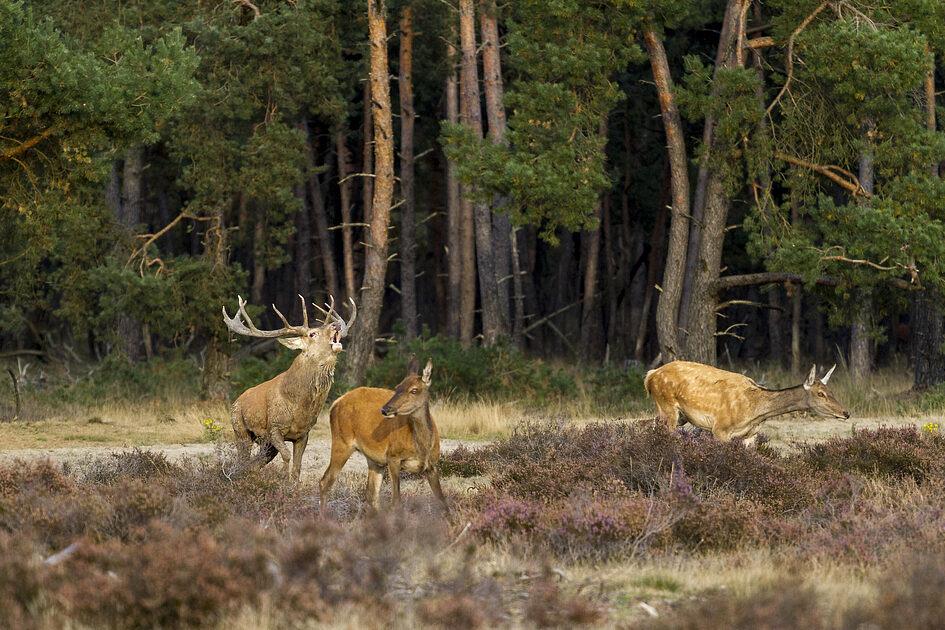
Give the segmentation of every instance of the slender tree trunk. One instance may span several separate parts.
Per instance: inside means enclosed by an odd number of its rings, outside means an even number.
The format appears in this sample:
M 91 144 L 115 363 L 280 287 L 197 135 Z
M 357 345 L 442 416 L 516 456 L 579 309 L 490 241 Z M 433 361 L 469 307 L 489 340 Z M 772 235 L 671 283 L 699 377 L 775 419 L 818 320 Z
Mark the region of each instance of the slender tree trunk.
M 651 246 L 647 263 L 647 276 L 643 302 L 634 345 L 634 360 L 642 361 L 649 328 L 650 314 L 655 286 L 659 280 L 660 262 L 663 258 L 663 247 L 668 209 L 665 203 L 661 203 L 658 209 L 650 240 Z
M 791 297 L 792 310 L 791 327 L 791 372 L 796 377 L 801 375 L 801 323 L 803 315 L 802 310 L 802 288 L 799 283 L 792 286 L 793 290 Z
M 119 208 L 118 221 L 127 234 L 132 235 L 142 221 L 143 211 L 143 193 L 144 147 L 139 145 L 131 148 L 126 152 L 123 167 L 121 201 Z M 132 362 L 137 362 L 141 359 L 142 341 L 141 327 L 138 321 L 127 315 L 121 315 L 117 324 L 120 348 L 127 359 Z
M 871 371 L 871 362 L 872 295 L 869 289 L 861 289 L 856 291 L 855 296 L 856 301 L 854 319 L 851 329 L 850 350 L 849 364 L 852 376 L 856 379 L 862 379 L 868 377 Z M 859 180 L 861 185 L 866 192 L 872 194 L 874 187 L 874 162 L 872 153 L 870 149 L 866 149 L 860 158 L 859 169 Z
M 670 234 L 662 286 L 657 308 L 657 330 L 662 359 L 665 363 L 683 357 L 677 325 L 689 231 L 689 187 L 688 166 L 683 129 L 673 92 L 673 84 L 663 43 L 652 25 L 648 23 L 644 29 L 644 39 L 649 56 L 660 105 L 667 145 L 672 193 L 672 212 L 670 224 Z
M 463 263 L 465 259 L 465 244 L 462 238 L 463 217 L 461 208 L 460 187 L 455 164 L 451 160 L 447 162 L 447 245 L 449 298 L 448 329 L 450 336 L 458 339 L 462 336 L 465 343 L 471 343 L 475 303 L 475 279 L 472 277 L 472 306 L 466 303 L 466 279 L 463 272 Z M 445 82 L 447 119 L 451 124 L 459 123 L 458 84 L 455 70 L 456 48 L 451 42 L 448 46 L 448 57 L 450 72 Z M 465 334 L 468 327 L 468 342 Z
M 601 219 L 605 202 L 603 196 L 597 205 L 596 212 L 597 225 L 594 229 L 585 231 L 582 241 L 586 246 L 586 259 L 583 282 L 583 296 L 580 335 L 581 350 L 585 359 L 591 359 L 597 350 L 594 342 L 599 332 L 599 321 L 595 321 L 596 306 L 597 280 L 600 254 Z
M 781 366 L 784 360 L 782 326 L 781 291 L 780 285 L 773 285 L 768 292 L 768 303 L 769 307 L 768 314 L 768 335 L 770 347 L 769 355 L 771 360 L 776 364 Z
M 316 148 L 312 143 L 306 122 L 304 126 L 306 139 L 307 183 L 312 213 L 312 222 L 315 226 L 322 266 L 326 282 L 325 290 L 337 300 L 341 294 L 337 267 L 327 213 L 323 188 L 320 175 L 317 171 Z
M 265 287 L 266 271 L 265 226 L 263 213 L 260 210 L 257 215 L 254 226 L 253 241 L 253 271 L 251 293 L 251 302 L 255 304 L 259 304 L 263 302 L 263 295 Z
M 506 336 L 499 305 L 495 258 L 492 252 L 493 243 L 492 230 L 492 214 L 487 204 L 475 200 L 473 204 L 476 248 L 482 313 L 483 344 L 488 347 L 494 345 L 500 337 Z M 463 122 L 477 138 L 482 138 L 481 104 L 479 87 L 473 0 L 459 0 L 461 50 L 462 55 L 460 108 Z
M 480 10 L 480 28 L 482 36 L 483 77 L 489 137 L 494 144 L 504 144 L 507 126 L 504 105 L 504 87 L 501 72 L 501 63 L 497 22 L 498 12 L 495 0 L 482 0 Z M 514 288 L 513 267 L 513 250 L 518 248 L 511 242 L 515 237 L 508 214 L 500 210 L 506 203 L 506 199 L 496 198 L 493 205 L 494 250 L 500 312 L 503 319 L 503 326 L 507 331 L 510 323 L 513 330 L 521 328 L 521 322 L 515 323 L 510 316 L 510 284 Z
M 301 206 L 296 215 L 295 254 L 293 262 L 295 293 L 305 296 L 309 301 L 312 282 L 311 253 L 312 248 L 311 221 L 310 206 L 307 199 L 304 186 L 295 186 L 295 195 L 301 201 Z M 301 317 L 300 307 L 296 300 L 292 300 L 295 309 L 299 309 L 298 316 Z
M 358 322 L 354 331 L 348 359 L 348 376 L 351 383 L 362 384 L 369 361 L 372 356 L 383 302 L 387 265 L 389 220 L 394 184 L 394 167 L 393 135 L 387 47 L 386 8 L 384 0 L 367 0 L 370 40 L 370 73 L 375 144 L 375 176 L 370 227 L 370 238 L 365 256 L 366 260 Z
M 371 223 L 373 193 L 375 180 L 372 176 L 374 172 L 374 132 L 372 98 L 372 89 L 371 80 L 365 81 L 364 92 L 363 127 L 362 164 L 362 191 L 363 223 L 367 224 Z M 369 228 L 364 228 L 365 235 L 364 242 L 367 244 Z
M 343 258 L 345 289 L 345 298 L 356 298 L 356 282 L 354 258 L 354 248 L 351 205 L 352 201 L 352 188 L 349 176 L 351 172 L 350 159 L 347 143 L 345 130 L 342 125 L 336 132 L 335 139 L 339 181 L 340 203 L 342 222 L 342 236 Z
M 412 73 L 413 59 L 413 7 L 408 4 L 403 7 L 400 21 L 399 78 L 399 90 L 401 117 L 400 185 L 403 201 L 401 212 L 400 257 L 402 318 L 404 323 L 406 340 L 411 340 L 417 337 L 416 254 L 415 204 L 414 179 L 414 114 Z
M 942 292 L 927 288 L 913 295 L 911 327 L 914 368 L 914 389 L 922 390 L 945 382 L 945 313 Z M 934 54 L 929 50 L 930 64 L 925 81 L 926 115 L 927 128 L 933 132 L 937 131 L 936 108 L 935 61 Z M 934 162 L 931 166 L 932 177 L 940 177 L 939 164 Z
M 703 219 L 698 252 L 689 252 L 690 256 L 697 255 L 692 291 L 688 312 L 686 353 L 691 360 L 709 364 L 716 363 L 716 325 L 718 296 L 716 285 L 719 277 L 726 224 L 730 202 L 729 195 L 719 169 L 709 164 Z M 744 22 L 748 0 L 728 0 L 720 38 L 716 69 L 744 67 L 744 51 L 739 49 L 738 43 L 744 30 Z M 713 130 L 712 144 L 708 149 L 714 155 L 721 151 L 717 135 Z

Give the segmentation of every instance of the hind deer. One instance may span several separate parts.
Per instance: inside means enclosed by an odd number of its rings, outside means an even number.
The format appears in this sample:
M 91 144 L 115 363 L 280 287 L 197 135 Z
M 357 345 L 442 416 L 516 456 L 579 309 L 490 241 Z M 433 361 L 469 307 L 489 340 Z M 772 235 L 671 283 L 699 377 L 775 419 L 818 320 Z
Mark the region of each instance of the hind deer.
M 418 374 L 418 362 L 412 358 L 407 376 L 394 390 L 366 387 L 360 387 L 350 391 L 335 401 L 330 410 L 331 446 L 331 460 L 320 482 L 321 511 L 325 511 L 329 492 L 346 462 L 356 450 L 367 458 L 368 468 L 366 498 L 376 511 L 379 506 L 380 485 L 385 467 L 390 475 L 393 505 L 400 505 L 400 470 L 424 475 L 447 515 L 448 509 L 440 485 L 439 470 L 440 444 L 438 431 L 429 409 L 429 389 L 431 382 L 432 362 L 428 361 L 422 374 Z
M 238 295 L 238 312 L 231 318 L 223 307 L 224 324 L 235 334 L 260 338 L 274 338 L 285 347 L 301 351 L 288 369 L 271 379 L 248 389 L 232 405 L 231 421 L 243 460 L 248 462 L 250 468 L 260 468 L 272 460 L 277 453 L 282 455 L 284 471 L 289 472 L 290 457 L 292 461 L 291 478 L 297 481 L 300 477 L 301 459 L 307 445 L 309 435 L 333 383 L 337 354 L 343 350 L 341 340 L 346 337 L 357 316 L 356 304 L 351 300 L 351 315 L 347 323 L 335 313 L 333 297 L 329 302 L 322 326 L 310 327 L 304 298 L 299 296 L 302 301 L 303 325 L 293 327 L 274 305 L 273 309 L 285 325 L 278 330 L 259 330 L 245 311 L 246 302 Z M 260 443 L 260 452 L 250 460 L 249 454 L 254 442 Z M 286 441 L 293 443 L 293 453 L 289 451 Z
M 821 416 L 848 419 L 850 415 L 826 387 L 835 368 L 835 364 L 820 380 L 816 378 L 816 364 L 803 384 L 782 390 L 774 390 L 763 388 L 746 376 L 702 364 L 683 361 L 674 361 L 647 373 L 644 382 L 645 389 L 657 406 L 659 421 L 665 423 L 670 430 L 675 430 L 680 423 L 680 415 L 685 416 L 681 423 L 689 422 L 699 428 L 711 431 L 716 438 L 725 441 L 740 438 L 748 445 L 755 445 L 759 426 L 769 418 L 790 412 L 809 411 Z

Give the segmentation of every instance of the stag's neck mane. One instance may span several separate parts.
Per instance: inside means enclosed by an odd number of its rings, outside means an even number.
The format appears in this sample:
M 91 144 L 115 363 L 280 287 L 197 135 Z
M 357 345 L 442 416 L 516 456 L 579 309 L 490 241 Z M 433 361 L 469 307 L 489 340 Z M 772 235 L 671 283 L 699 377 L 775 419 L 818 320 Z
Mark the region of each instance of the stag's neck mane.
M 421 462 L 422 470 L 426 470 L 430 464 L 430 454 L 434 447 L 434 443 L 435 437 L 432 417 L 429 411 L 429 401 L 413 413 L 408 417 L 413 436 L 414 444 L 418 457 Z
M 759 389 L 761 393 L 760 404 L 756 409 L 759 418 L 765 419 L 787 413 L 807 410 L 809 406 L 807 393 L 802 384 L 791 388 L 777 390 Z
M 334 354 L 327 359 L 323 356 L 313 356 L 303 352 L 297 356 L 289 368 L 284 374 L 282 385 L 283 394 L 294 400 L 324 399 L 333 383 L 336 360 Z

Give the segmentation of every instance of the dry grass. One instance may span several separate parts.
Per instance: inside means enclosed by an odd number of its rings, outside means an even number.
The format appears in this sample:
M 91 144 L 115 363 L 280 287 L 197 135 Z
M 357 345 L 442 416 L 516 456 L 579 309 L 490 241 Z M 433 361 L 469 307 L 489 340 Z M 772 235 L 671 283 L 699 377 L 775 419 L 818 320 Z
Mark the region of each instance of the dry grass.
M 56 414 L 42 420 L 0 423 L 0 450 L 35 448 L 55 448 L 75 446 L 137 446 L 159 444 L 179 444 L 203 441 L 204 432 L 203 421 L 209 417 L 229 428 L 229 412 L 226 404 L 218 402 L 200 402 L 178 403 L 151 402 L 147 403 L 113 403 L 81 410 L 71 410 L 65 414 Z

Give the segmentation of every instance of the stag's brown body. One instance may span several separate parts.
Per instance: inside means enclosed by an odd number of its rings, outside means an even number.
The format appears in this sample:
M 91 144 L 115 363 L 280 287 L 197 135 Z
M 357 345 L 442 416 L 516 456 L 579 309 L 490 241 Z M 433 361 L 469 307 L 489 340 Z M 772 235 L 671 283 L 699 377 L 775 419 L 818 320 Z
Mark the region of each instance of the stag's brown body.
M 440 485 L 438 465 L 440 454 L 440 443 L 438 430 L 429 410 L 429 390 L 431 365 L 429 363 L 421 378 L 414 368 L 395 390 L 366 387 L 355 388 L 341 397 L 332 405 L 330 412 L 330 424 L 332 440 L 331 460 L 320 483 L 322 509 L 326 507 L 328 494 L 343 466 L 355 451 L 362 453 L 368 462 L 367 499 L 376 510 L 379 504 L 380 483 L 385 468 L 389 471 L 394 504 L 400 503 L 399 476 L 401 470 L 424 475 L 435 495 L 445 507 L 445 502 Z
M 278 453 L 283 453 L 284 460 L 288 458 L 287 441 L 293 443 L 293 474 L 297 479 L 300 474 L 301 458 L 307 445 L 309 433 L 315 424 L 333 383 L 336 360 L 336 353 L 330 350 L 326 353 L 311 355 L 305 352 L 297 356 L 288 370 L 267 381 L 246 390 L 233 404 L 231 419 L 237 440 L 246 447 L 257 440 L 265 443 L 259 458 L 269 461 Z M 257 460 L 257 465 L 265 462 Z
M 698 363 L 682 361 L 674 361 L 647 373 L 644 383 L 645 388 L 656 404 L 660 421 L 673 431 L 680 424 L 681 416 L 696 427 L 711 431 L 718 439 L 726 441 L 738 438 L 746 438 L 753 443 L 761 423 L 774 416 L 797 411 L 809 411 L 828 417 L 848 418 L 849 414 L 827 389 L 826 384 L 832 372 L 833 368 L 820 380 L 816 379 L 816 366 L 811 372 L 804 384 L 781 390 L 774 390 L 763 388 L 746 376 Z
M 304 298 L 302 302 L 303 325 L 291 326 L 279 311 L 275 309 L 285 326 L 276 330 L 259 330 L 245 311 L 245 301 L 238 296 L 239 309 L 234 317 L 229 317 L 224 307 L 223 313 L 226 326 L 235 333 L 246 336 L 275 339 L 284 346 L 301 352 L 286 371 L 267 381 L 246 390 L 232 405 L 231 420 L 238 446 L 244 458 L 248 459 L 253 442 L 260 442 L 260 452 L 249 463 L 250 467 L 259 467 L 271 461 L 277 453 L 281 455 L 287 472 L 291 461 L 291 476 L 298 481 L 300 476 L 302 456 L 307 445 L 310 430 L 317 421 L 318 415 L 332 386 L 337 355 L 342 349 L 341 341 L 355 320 L 357 310 L 352 300 L 352 317 L 347 323 L 334 313 L 332 299 L 322 326 L 310 327 Z M 286 442 L 294 443 L 291 455 Z

